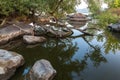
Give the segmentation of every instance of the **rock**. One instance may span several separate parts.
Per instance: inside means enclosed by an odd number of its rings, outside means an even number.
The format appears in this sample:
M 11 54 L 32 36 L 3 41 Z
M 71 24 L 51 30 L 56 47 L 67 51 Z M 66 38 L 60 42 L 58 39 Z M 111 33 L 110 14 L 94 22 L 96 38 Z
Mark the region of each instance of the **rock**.
M 112 31 L 116 32 L 120 32 L 120 22 L 115 24 L 110 24 L 108 27 L 109 30 Z
M 88 21 L 87 17 L 81 13 L 76 13 L 72 15 L 68 15 L 67 14 L 68 20 L 73 21 Z
M 85 25 L 86 25 L 87 22 L 83 22 L 73 21 L 68 21 L 68 23 L 76 28 L 79 28 Z
M 16 23 L 16 24 L 3 27 L 4 28 L 0 28 L 0 44 L 4 44 L 13 39 L 19 36 L 21 36 L 25 34 L 32 34 L 33 30 L 32 31 L 32 26 L 28 25 L 29 24 L 20 23 Z
M 73 33 L 74 32 L 66 27 L 60 27 L 50 26 L 52 27 L 48 29 L 50 30 L 46 30 L 50 32 L 47 34 L 46 35 L 50 37 L 59 38 L 64 38 L 69 36 L 73 34 Z
M 36 36 L 41 35 L 45 35 L 47 32 L 44 28 L 38 25 L 37 24 L 34 28 L 34 35 L 38 35 Z
M 56 70 L 54 69 L 53 68 L 49 61 L 48 61 L 44 59 L 40 60 L 38 60 L 33 66 L 29 73 L 30 75 L 30 79 L 28 80 L 52 80 L 56 73 Z
M 42 17 L 41 17 L 37 20 L 40 22 L 45 22 L 43 23 L 48 22 L 51 20 L 47 17 L 48 18 Z
M 15 73 L 16 69 L 24 64 L 24 60 L 22 56 L 14 52 L 9 51 L 1 49 L 0 50 L 0 80 L 7 80 Z
M 24 42 L 28 44 L 33 44 L 42 42 L 46 41 L 46 38 L 44 37 L 35 36 L 29 35 L 24 35 L 23 38 Z

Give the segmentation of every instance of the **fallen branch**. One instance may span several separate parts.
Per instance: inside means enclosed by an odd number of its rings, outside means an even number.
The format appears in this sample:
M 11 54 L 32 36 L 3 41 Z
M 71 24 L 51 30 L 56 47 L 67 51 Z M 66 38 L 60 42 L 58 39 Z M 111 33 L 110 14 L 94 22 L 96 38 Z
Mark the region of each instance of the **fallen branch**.
M 4 19 L 3 20 L 0 25 L 1 26 L 3 26 L 5 24 L 6 20 L 6 18 Z
M 74 29 L 79 31 L 85 34 L 85 35 L 94 36 L 94 35 L 84 31 L 84 30 L 79 29 L 79 28 L 72 27 L 68 29 Z M 67 26 L 67 28 L 68 28 L 68 27 Z
M 87 36 L 89 35 L 82 34 L 80 35 L 72 36 L 68 37 L 74 39 L 74 38 L 78 38 L 86 36 Z

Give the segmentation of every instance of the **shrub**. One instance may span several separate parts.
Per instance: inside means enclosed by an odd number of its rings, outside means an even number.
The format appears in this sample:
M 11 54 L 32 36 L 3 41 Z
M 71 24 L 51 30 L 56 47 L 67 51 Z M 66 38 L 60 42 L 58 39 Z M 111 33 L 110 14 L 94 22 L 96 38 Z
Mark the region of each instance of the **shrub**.
M 97 16 L 98 21 L 98 25 L 103 28 L 107 28 L 105 27 L 107 26 L 111 23 L 115 23 L 118 22 L 119 18 L 119 16 L 115 14 L 110 13 L 112 12 L 106 11 L 104 12 L 103 12 Z
M 27 15 L 27 17 L 30 13 L 33 14 L 37 12 L 41 13 L 42 12 L 43 12 L 47 15 L 55 15 L 57 17 L 62 17 L 59 15 L 63 15 L 62 16 L 66 13 L 70 12 L 74 10 L 74 7 L 76 3 L 76 0 L 0 0 L 0 16 L 4 16 L 17 15 Z

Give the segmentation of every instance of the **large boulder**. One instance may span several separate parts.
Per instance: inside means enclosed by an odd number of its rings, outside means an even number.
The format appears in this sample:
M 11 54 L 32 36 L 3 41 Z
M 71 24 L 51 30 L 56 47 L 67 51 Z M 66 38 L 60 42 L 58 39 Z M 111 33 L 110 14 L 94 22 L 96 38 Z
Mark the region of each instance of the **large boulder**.
M 52 66 L 49 61 L 48 61 L 44 59 L 40 60 L 38 60 L 33 66 L 29 73 L 30 77 L 30 79 L 28 80 L 52 80 L 56 73 L 56 71 Z
M 0 44 L 4 44 L 13 39 L 19 36 L 21 36 L 25 34 L 32 34 L 33 32 L 32 26 L 29 25 L 24 23 L 12 23 L 14 24 L 10 25 L 0 28 Z
M 108 27 L 109 30 L 116 32 L 120 32 L 120 22 L 115 24 L 110 24 Z
M 0 50 L 0 80 L 7 80 L 15 73 L 16 69 L 24 64 L 24 60 L 22 56 L 14 52 L 9 51 L 1 49 Z
M 28 44 L 32 44 L 39 43 L 46 41 L 46 38 L 44 37 L 35 36 L 29 35 L 24 35 L 23 38 L 24 42 Z

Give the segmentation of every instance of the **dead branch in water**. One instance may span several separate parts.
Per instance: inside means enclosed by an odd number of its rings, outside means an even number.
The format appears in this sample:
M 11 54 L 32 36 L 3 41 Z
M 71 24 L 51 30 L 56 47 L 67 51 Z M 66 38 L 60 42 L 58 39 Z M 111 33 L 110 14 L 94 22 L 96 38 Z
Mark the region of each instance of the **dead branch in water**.
M 68 29 L 74 29 L 79 31 L 86 35 L 93 36 L 94 36 L 94 35 L 84 31 L 84 30 L 78 28 L 72 27 Z M 68 28 L 68 27 L 67 26 L 67 28 Z

